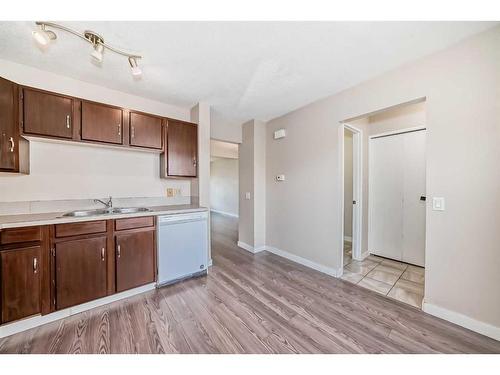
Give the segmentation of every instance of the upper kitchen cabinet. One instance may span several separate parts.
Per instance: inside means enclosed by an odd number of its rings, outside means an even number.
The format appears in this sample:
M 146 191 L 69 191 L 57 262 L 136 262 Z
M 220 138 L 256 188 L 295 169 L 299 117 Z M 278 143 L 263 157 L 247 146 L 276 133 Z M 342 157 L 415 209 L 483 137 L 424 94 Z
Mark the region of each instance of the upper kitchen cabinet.
M 22 121 L 24 134 L 45 136 L 70 139 L 73 138 L 73 99 L 69 97 L 37 90 L 33 89 L 23 88 L 22 91 L 23 117 Z
M 167 127 L 167 136 L 166 149 L 161 158 L 161 173 L 162 177 L 197 177 L 197 124 L 174 120 L 168 120 Z
M 130 138 L 130 146 L 142 147 L 161 150 L 163 146 L 162 127 L 163 118 L 136 112 L 130 112 L 129 118 L 130 126 L 129 130 Z
M 16 122 L 17 85 L 7 80 L 0 78 L 0 171 L 13 172 L 17 172 L 19 169 L 19 149 L 17 121 Z
M 82 101 L 81 108 L 81 139 L 87 141 L 101 142 L 115 144 L 123 144 L 123 112 L 121 108 L 119 108 L 97 103 Z

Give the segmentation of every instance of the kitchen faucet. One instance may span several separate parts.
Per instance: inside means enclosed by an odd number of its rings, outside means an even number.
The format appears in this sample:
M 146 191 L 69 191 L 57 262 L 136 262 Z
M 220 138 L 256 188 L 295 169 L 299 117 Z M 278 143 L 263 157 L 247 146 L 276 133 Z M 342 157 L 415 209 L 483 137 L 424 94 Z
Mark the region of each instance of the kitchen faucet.
M 113 206 L 112 197 L 110 196 L 107 202 L 103 201 L 99 199 L 94 199 L 94 203 L 100 203 L 106 206 L 107 209 L 111 209 Z

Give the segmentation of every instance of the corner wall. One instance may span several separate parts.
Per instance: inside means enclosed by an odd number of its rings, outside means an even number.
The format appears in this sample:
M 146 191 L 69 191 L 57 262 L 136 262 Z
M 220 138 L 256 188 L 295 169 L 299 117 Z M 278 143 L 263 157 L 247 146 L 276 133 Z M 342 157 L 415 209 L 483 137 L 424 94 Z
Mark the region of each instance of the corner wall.
M 426 280 L 424 305 L 436 307 L 426 309 L 445 318 L 500 339 L 500 271 L 499 232 L 500 212 L 500 171 L 498 167 L 500 156 L 500 127 L 497 122 L 500 117 L 500 26 L 466 40 L 448 49 L 405 66 L 330 97 L 316 102 L 269 122 L 266 135 L 270 140 L 273 132 L 281 127 L 287 129 L 287 136 L 282 142 L 267 142 L 267 244 L 326 267 L 340 268 L 341 211 L 340 206 L 339 125 L 343 121 L 421 98 L 426 98 L 427 120 L 427 195 L 446 197 L 446 211 L 432 211 L 428 205 L 426 216 Z M 286 174 L 286 183 L 277 183 L 270 177 L 282 173 Z

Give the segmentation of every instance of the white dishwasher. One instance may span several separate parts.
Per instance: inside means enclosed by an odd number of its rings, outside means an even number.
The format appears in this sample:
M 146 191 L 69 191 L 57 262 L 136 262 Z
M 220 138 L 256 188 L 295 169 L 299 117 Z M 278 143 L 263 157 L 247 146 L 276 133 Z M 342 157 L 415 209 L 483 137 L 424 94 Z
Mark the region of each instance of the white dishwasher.
M 159 287 L 179 281 L 186 278 L 206 273 L 208 264 L 208 212 L 195 212 L 191 213 L 167 215 L 158 217 L 157 233 L 158 251 L 158 272 L 157 287 Z

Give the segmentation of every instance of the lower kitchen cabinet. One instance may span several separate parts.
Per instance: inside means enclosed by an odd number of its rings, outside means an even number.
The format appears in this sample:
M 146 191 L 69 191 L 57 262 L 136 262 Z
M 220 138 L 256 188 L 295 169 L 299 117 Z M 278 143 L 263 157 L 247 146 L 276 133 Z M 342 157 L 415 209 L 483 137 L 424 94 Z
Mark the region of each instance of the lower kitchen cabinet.
M 153 282 L 155 279 L 155 245 L 154 230 L 149 230 L 136 232 L 116 234 L 116 286 L 117 292 L 119 292 Z
M 55 295 L 56 309 L 58 310 L 107 296 L 107 236 L 98 237 L 66 241 L 55 244 Z
M 41 285 L 40 266 L 42 246 L 31 246 L 0 251 L 1 295 L 1 322 L 6 323 L 40 313 Z

